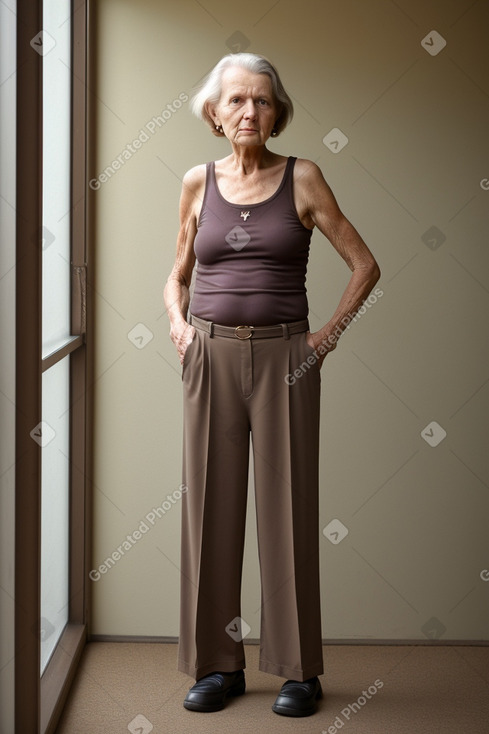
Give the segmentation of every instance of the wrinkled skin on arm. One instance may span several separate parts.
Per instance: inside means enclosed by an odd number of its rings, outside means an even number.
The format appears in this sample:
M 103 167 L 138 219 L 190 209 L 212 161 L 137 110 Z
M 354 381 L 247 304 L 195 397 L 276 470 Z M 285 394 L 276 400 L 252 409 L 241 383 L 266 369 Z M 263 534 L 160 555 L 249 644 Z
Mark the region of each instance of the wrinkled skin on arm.
M 380 270 L 371 252 L 357 231 L 340 210 L 332 191 L 326 182 L 319 167 L 310 161 L 299 158 L 296 163 L 294 186 L 297 211 L 303 224 L 311 230 L 315 225 L 330 242 L 348 266 L 352 272 L 349 282 L 331 319 L 318 331 L 307 335 L 307 342 L 316 350 L 321 344 L 328 345 L 328 337 L 332 337 L 333 333 L 345 328 L 346 316 L 351 320 L 370 293 L 380 276 Z M 328 348 L 328 352 L 336 347 L 336 340 L 332 339 L 334 346 Z M 326 353 L 321 356 L 319 364 L 324 360 Z
M 170 322 L 170 336 L 177 349 L 180 362 L 183 363 L 185 352 L 194 337 L 195 329 L 187 321 L 187 313 L 190 299 L 189 290 L 192 274 L 196 259 L 193 248 L 205 182 L 205 166 L 197 166 L 186 173 L 183 180 L 179 211 L 180 221 L 180 227 L 177 240 L 176 258 L 164 290 L 164 300 Z

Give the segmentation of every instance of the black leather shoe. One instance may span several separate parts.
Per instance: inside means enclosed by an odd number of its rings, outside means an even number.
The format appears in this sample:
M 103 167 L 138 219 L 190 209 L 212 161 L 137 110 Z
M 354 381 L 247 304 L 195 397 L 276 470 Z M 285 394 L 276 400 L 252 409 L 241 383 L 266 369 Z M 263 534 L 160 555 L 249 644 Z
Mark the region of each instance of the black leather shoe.
M 245 693 L 245 679 L 243 670 L 239 670 L 232 673 L 215 672 L 207 675 L 197 681 L 189 690 L 183 704 L 186 709 L 202 712 L 212 712 L 220 710 L 224 708 L 227 702 L 228 697 L 241 695 Z
M 287 716 L 300 717 L 312 715 L 316 712 L 317 706 L 317 701 L 323 696 L 321 684 L 317 676 L 302 682 L 291 680 L 286 681 L 282 687 L 272 708 L 275 713 Z

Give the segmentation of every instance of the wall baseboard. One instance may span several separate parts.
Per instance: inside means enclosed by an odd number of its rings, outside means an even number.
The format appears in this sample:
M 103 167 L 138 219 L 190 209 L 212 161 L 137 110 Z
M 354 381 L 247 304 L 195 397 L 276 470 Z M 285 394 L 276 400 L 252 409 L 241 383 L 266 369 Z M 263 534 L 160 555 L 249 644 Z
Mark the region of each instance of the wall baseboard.
M 367 645 L 378 646 L 382 645 L 401 646 L 489 646 L 489 640 L 447 640 L 438 639 L 434 640 L 428 639 L 323 639 L 322 645 L 346 645 L 350 646 L 361 645 Z M 87 642 L 139 643 L 147 643 L 178 644 L 178 637 L 156 636 L 120 635 L 91 634 Z M 247 638 L 243 641 L 245 645 L 256 645 L 260 644 L 260 640 L 255 638 Z

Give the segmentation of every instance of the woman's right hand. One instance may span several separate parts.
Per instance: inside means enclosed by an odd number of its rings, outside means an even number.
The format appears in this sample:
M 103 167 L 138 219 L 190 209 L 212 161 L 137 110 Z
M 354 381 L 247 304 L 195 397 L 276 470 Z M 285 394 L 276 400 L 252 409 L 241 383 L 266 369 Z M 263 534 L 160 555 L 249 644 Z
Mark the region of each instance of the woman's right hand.
M 178 356 L 181 364 L 183 364 L 185 353 L 193 339 L 195 334 L 195 327 L 194 327 L 184 320 L 180 326 L 171 326 L 170 332 L 170 336 L 177 349 Z

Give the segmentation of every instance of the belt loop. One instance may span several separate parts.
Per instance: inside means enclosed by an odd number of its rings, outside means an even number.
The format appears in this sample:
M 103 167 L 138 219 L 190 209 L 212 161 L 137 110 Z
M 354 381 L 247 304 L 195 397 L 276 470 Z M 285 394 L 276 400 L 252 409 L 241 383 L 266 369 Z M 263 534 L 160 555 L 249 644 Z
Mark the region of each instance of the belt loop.
M 213 338 L 214 332 L 214 324 L 213 322 L 209 322 L 209 332 L 210 338 Z
M 282 323 L 281 325 L 283 333 L 283 338 L 286 340 L 290 339 L 289 334 L 288 324 L 286 323 Z

